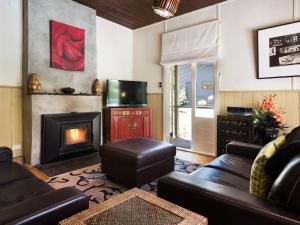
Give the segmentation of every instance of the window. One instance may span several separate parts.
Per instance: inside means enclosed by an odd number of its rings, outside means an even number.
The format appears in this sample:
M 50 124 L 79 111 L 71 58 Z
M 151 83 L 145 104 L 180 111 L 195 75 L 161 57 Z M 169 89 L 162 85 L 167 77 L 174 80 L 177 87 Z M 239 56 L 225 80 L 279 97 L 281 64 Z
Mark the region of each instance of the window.
M 181 65 L 177 66 L 177 106 L 182 107 L 192 107 L 192 68 L 191 64 L 184 64 L 186 65 Z
M 197 63 L 196 70 L 196 103 L 195 101 L 196 107 L 196 111 L 195 116 L 198 117 L 213 118 L 214 116 L 215 93 L 215 81 L 214 77 L 215 75 L 215 64 L 211 62 L 199 62 L 201 63 Z

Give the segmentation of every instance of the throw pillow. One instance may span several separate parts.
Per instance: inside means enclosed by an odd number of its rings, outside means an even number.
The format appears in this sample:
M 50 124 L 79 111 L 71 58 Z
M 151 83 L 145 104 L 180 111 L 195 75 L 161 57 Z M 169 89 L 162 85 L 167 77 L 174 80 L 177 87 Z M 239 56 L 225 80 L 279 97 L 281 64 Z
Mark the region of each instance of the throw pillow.
M 250 186 L 249 191 L 252 195 L 263 198 L 267 197 L 267 196 L 272 184 L 272 180 L 265 172 L 265 166 L 267 162 L 276 152 L 285 142 L 285 136 L 281 136 L 276 139 L 277 140 L 272 141 L 265 146 L 261 150 L 254 161 L 252 165 L 250 179 Z
M 285 143 L 280 150 L 280 151 L 276 152 L 276 154 L 270 158 L 266 164 L 265 168 L 265 172 L 274 180 L 278 177 L 281 172 L 293 157 L 300 153 L 300 127 L 298 127 L 294 129 L 286 136 L 286 141 Z

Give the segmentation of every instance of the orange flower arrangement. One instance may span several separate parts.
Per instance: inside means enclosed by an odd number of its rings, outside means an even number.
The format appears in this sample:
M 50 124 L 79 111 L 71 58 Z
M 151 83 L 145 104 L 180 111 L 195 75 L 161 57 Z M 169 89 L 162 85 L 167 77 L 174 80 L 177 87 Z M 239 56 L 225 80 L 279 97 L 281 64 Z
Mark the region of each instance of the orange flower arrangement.
M 285 128 L 284 123 L 284 109 L 281 107 L 279 107 L 275 99 L 275 95 L 270 95 L 266 97 L 265 97 L 260 106 L 259 110 L 255 110 L 255 114 L 253 123 L 258 132 L 256 133 L 259 135 L 258 139 L 261 144 L 265 144 L 272 140 L 273 140 L 277 137 L 279 130 L 283 130 Z
M 269 95 L 269 96 L 264 98 L 263 102 L 261 103 L 260 110 L 262 113 L 263 114 L 270 114 L 265 116 L 270 117 L 268 116 L 270 116 L 274 118 L 278 124 L 279 128 L 283 126 L 283 116 L 284 112 L 283 107 L 278 107 L 278 106 L 275 100 L 275 95 Z M 267 118 L 269 119 L 271 118 Z

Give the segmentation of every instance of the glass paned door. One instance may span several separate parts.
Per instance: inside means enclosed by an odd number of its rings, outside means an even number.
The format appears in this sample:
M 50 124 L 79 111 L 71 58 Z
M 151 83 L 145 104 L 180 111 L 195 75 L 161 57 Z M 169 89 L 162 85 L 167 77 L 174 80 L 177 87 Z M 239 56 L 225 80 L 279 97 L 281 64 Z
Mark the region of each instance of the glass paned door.
M 215 95 L 215 64 L 212 62 L 200 62 L 202 63 L 197 63 L 196 76 L 196 102 L 195 117 L 199 117 L 212 118 L 214 117 Z
M 175 66 L 174 81 L 173 86 L 174 84 L 174 92 L 173 96 L 176 98 L 173 100 L 174 104 L 174 113 L 173 117 L 175 121 L 173 129 L 173 138 L 172 143 L 177 146 L 182 148 L 191 149 L 192 129 L 192 107 L 193 103 L 192 96 L 192 65 L 190 64 L 181 65 Z
M 170 134 L 172 143 L 178 147 L 184 148 L 203 153 L 214 154 L 215 150 L 215 73 L 215 62 L 197 62 L 199 63 L 186 64 L 174 66 L 173 70 L 172 79 L 171 101 L 172 105 L 170 113 L 171 123 L 171 129 Z
M 194 113 L 192 117 L 192 150 L 200 153 L 214 155 L 216 150 L 216 124 L 215 111 L 216 105 L 215 101 L 216 97 L 215 82 L 216 66 L 214 62 L 198 62 L 195 66 L 195 96 Z

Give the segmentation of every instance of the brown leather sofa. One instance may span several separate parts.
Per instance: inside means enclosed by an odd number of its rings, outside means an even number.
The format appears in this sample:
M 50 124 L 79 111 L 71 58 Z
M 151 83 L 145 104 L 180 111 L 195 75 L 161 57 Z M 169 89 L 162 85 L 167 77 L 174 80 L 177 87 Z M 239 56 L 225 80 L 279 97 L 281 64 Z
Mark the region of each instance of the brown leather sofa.
M 48 225 L 56 224 L 60 221 L 70 216 L 88 208 L 90 199 L 81 192 L 75 188 L 70 187 L 57 190 L 55 190 L 43 181 L 38 179 L 26 169 L 22 166 L 16 163 L 12 162 L 12 151 L 8 148 L 4 147 L 0 147 L 0 224 L 21 225 Z
M 257 198 L 249 194 L 249 182 L 251 167 L 253 161 L 261 148 L 261 146 L 246 144 L 239 142 L 233 142 L 227 145 L 227 153 L 221 156 L 189 175 L 173 172 L 159 179 L 158 184 L 158 196 L 196 212 L 207 217 L 210 225 L 293 225 L 300 224 L 300 154 L 296 155 L 288 164 L 274 183 L 269 196 L 272 196 L 277 202 L 266 199 Z

